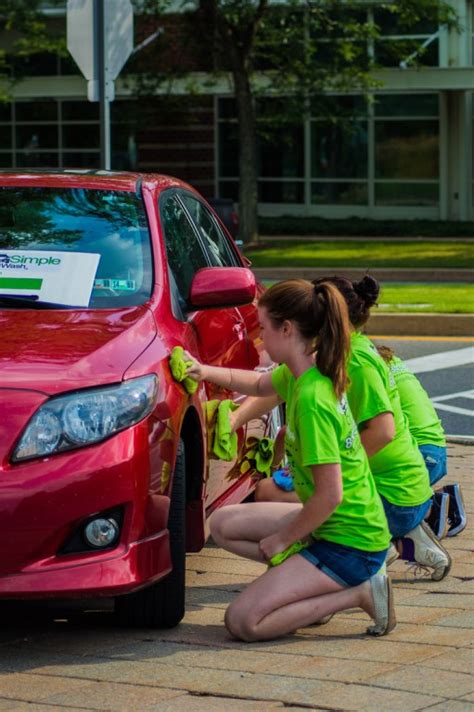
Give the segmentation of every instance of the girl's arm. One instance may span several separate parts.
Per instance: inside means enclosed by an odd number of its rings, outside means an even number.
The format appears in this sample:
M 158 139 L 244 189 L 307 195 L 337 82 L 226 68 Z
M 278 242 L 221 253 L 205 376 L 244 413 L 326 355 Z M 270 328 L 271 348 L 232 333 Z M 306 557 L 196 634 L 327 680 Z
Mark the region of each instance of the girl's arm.
M 230 420 L 233 433 L 234 432 L 251 420 L 259 418 L 270 411 L 282 402 L 278 395 L 275 392 L 273 395 L 265 397 L 249 397 L 240 405 L 238 409 L 230 414 Z
M 368 457 L 372 457 L 390 442 L 395 438 L 395 425 L 392 413 L 386 412 L 378 415 L 362 423 L 362 429 L 360 433 L 361 440 Z
M 343 493 L 341 469 L 339 463 L 314 465 L 312 470 L 316 488 L 313 496 L 308 499 L 297 516 L 287 525 L 278 532 L 265 538 L 260 541 L 260 550 L 265 560 L 270 560 L 272 556 L 283 551 L 298 540 L 304 539 L 326 521 L 342 500 Z
M 197 381 L 206 380 L 224 388 L 242 393 L 246 395 L 257 396 L 266 396 L 275 395 L 275 390 L 272 385 L 271 374 L 272 373 L 222 367 L 216 367 L 199 363 L 192 355 L 185 351 L 184 356 L 185 360 L 193 362 L 188 366 L 186 375 Z

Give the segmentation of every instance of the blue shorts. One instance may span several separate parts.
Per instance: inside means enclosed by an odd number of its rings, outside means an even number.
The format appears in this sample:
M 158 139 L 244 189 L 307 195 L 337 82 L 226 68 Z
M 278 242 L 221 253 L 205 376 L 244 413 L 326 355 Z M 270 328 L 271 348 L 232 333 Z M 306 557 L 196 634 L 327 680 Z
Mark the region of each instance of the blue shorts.
M 419 449 L 422 455 L 429 474 L 430 484 L 433 485 L 439 481 L 443 477 L 447 474 L 447 451 L 446 447 L 429 444 L 425 444 L 423 445 L 419 445 Z
M 368 552 L 325 540 L 314 540 L 311 545 L 298 553 L 339 584 L 345 587 L 357 586 L 370 578 L 380 570 L 385 561 L 387 550 L 375 552 Z
M 390 532 L 393 538 L 398 538 L 402 537 L 421 523 L 424 519 L 431 506 L 431 498 L 421 505 L 413 506 L 401 506 L 390 503 L 382 496 L 381 497 L 387 519 Z

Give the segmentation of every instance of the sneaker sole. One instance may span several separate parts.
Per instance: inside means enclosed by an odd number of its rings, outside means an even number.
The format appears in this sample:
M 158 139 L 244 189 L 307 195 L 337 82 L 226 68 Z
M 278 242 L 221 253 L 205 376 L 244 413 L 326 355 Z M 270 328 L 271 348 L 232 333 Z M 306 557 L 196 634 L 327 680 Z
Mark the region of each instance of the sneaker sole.
M 465 529 L 467 525 L 467 520 L 464 518 L 459 525 L 456 526 L 449 529 L 446 536 L 449 537 L 454 537 Z
M 465 529 L 467 525 L 467 519 L 465 515 L 465 508 L 463 496 L 461 487 L 459 486 L 457 490 L 457 495 L 455 489 L 455 494 L 449 496 L 454 496 L 459 510 L 462 511 L 461 518 L 461 522 L 456 526 L 449 529 L 447 533 L 447 537 L 455 536 Z
M 452 564 L 452 559 L 448 551 L 442 546 L 437 538 L 428 525 L 423 522 L 422 521 L 421 526 L 426 534 L 430 539 L 434 543 L 443 551 L 447 558 L 448 562 L 442 573 L 442 575 L 438 578 L 434 578 L 433 574 L 437 571 L 435 570 L 431 576 L 432 580 L 439 581 L 443 580 L 448 574 L 451 568 Z
M 449 509 L 449 495 L 443 497 L 443 506 L 440 512 L 440 519 L 443 523 L 443 527 L 441 531 L 437 533 L 438 540 L 446 537 L 449 529 L 448 513 Z

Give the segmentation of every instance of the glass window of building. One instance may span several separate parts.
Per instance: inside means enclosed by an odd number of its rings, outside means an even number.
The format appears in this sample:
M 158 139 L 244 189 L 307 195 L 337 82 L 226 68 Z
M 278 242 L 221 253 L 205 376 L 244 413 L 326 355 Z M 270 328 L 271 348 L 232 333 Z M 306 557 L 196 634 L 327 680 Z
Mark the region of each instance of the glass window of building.
M 282 113 L 277 99 L 265 99 L 258 103 L 257 110 L 258 136 L 257 143 L 258 201 L 265 203 L 304 203 L 304 127 L 302 119 L 283 123 L 281 119 Z M 238 200 L 239 156 L 238 128 L 236 107 L 234 99 L 221 98 L 218 102 L 218 151 L 219 195 Z
M 374 172 L 375 184 L 374 188 L 376 205 L 434 206 L 439 203 L 439 119 L 438 98 L 437 94 L 415 95 L 398 95 L 377 96 L 375 103 L 374 130 Z
M 361 97 L 351 96 L 316 100 L 313 103 L 313 116 L 311 120 L 311 203 L 332 204 L 365 205 L 368 199 L 368 122 L 367 107 Z
M 386 67 L 399 66 L 400 62 L 410 58 L 410 62 L 428 66 L 439 66 L 439 40 L 437 23 L 430 20 L 422 19 L 417 24 L 404 22 L 397 10 L 396 6 L 390 7 L 376 7 L 374 9 L 374 21 L 379 29 L 380 37 L 375 43 L 374 52 L 374 58 L 377 64 Z

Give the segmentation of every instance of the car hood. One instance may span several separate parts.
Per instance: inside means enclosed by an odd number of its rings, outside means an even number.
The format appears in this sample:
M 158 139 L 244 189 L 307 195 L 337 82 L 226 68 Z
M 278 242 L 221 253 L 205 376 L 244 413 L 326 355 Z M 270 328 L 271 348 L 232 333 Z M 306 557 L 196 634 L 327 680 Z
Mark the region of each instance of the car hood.
M 156 328 L 152 312 L 145 306 L 111 310 L 69 310 L 65 311 L 9 310 L 0 310 L 0 388 L 18 388 L 39 391 L 51 395 L 71 390 L 120 381 L 125 371 L 146 348 L 156 336 Z

